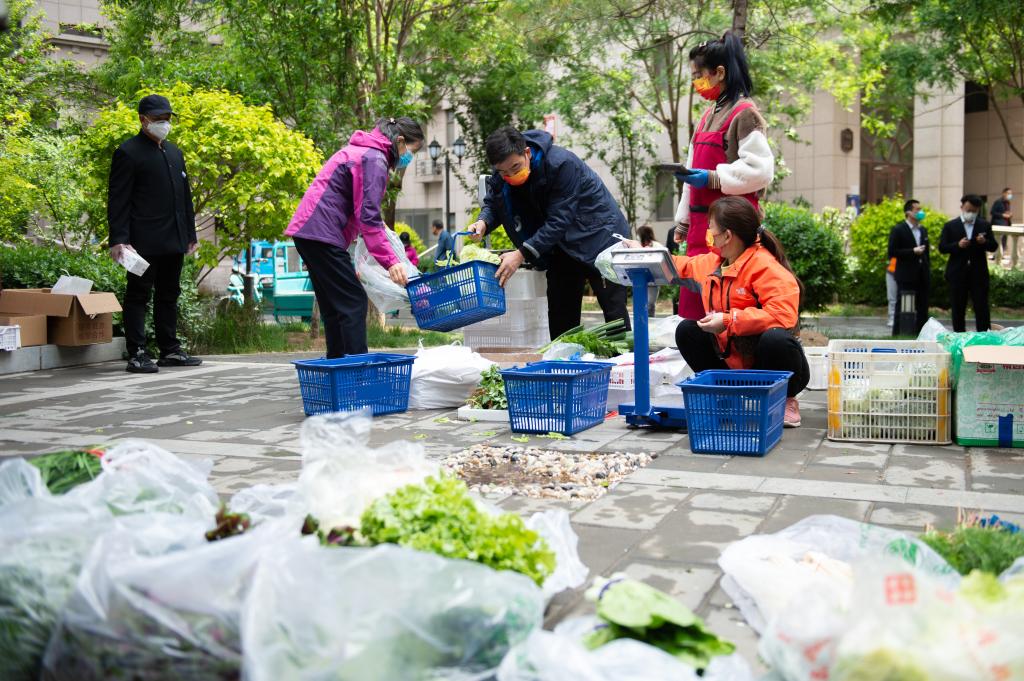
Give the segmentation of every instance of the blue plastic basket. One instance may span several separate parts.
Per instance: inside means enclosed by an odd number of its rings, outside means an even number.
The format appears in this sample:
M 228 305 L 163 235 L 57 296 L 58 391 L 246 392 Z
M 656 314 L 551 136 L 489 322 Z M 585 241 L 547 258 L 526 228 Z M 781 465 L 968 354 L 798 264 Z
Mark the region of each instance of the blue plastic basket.
M 374 416 L 403 412 L 408 408 L 412 365 L 415 360 L 415 356 L 381 353 L 369 353 L 330 359 L 299 360 L 292 363 L 296 366 L 305 415 L 310 415 L 341 411 L 349 411 L 370 407 Z
M 408 283 L 407 288 L 412 309 L 418 326 L 422 329 L 441 331 L 448 331 L 504 314 L 506 310 L 505 294 L 496 277 L 497 265 L 480 261 L 473 261 L 418 277 Z
M 526 433 L 544 433 L 553 432 L 570 435 L 602 423 L 606 415 L 608 390 L 611 364 L 599 362 L 542 361 L 501 371 L 509 404 L 509 417 L 512 431 Z
M 706 453 L 763 456 L 781 440 L 788 381 L 792 372 L 749 370 L 707 370 L 677 384 L 682 390 L 688 425 L 690 448 L 695 453 Z

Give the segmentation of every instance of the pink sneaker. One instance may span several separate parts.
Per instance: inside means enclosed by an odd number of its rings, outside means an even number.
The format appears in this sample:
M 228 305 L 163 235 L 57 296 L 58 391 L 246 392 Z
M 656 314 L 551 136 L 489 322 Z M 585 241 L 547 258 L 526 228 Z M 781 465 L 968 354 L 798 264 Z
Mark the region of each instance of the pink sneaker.
M 787 398 L 785 406 L 784 421 L 783 425 L 787 428 L 795 428 L 801 426 L 801 418 L 799 410 L 799 404 L 797 398 Z

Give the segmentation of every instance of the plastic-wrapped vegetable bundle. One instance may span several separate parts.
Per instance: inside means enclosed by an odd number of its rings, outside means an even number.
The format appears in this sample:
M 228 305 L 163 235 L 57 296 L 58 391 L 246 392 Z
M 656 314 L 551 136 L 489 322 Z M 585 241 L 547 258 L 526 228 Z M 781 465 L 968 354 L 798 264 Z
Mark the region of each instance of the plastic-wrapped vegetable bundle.
M 939 334 L 937 340 L 952 355 L 952 369 L 954 386 L 958 379 L 963 360 L 963 349 L 968 346 L 981 345 L 993 345 L 1024 346 L 1024 326 L 1012 327 L 998 331 L 951 333 Z
M 508 571 L 499 572 L 473 562 L 448 559 L 387 544 L 370 549 L 320 547 L 311 537 L 294 542 L 264 558 L 257 570 L 245 608 L 242 627 L 245 678 L 250 681 L 306 680 L 329 681 L 456 680 L 484 678 L 495 670 L 509 649 L 527 638 L 542 623 L 543 593 L 527 577 Z
M 180 679 L 240 679 L 241 653 L 240 618 L 244 597 L 261 556 L 275 549 L 279 541 L 298 532 L 297 521 L 279 520 L 258 527 L 245 534 L 210 543 L 204 539 L 202 528 L 190 532 L 181 518 L 162 519 L 155 515 L 131 518 L 132 526 L 105 534 L 93 548 L 46 651 L 43 671 L 50 681 L 99 681 L 123 676 L 138 681 L 176 681 Z
M 38 679 L 40 660 L 56 619 L 72 589 L 83 562 L 97 538 L 117 526 L 118 516 L 146 513 L 170 513 L 208 526 L 216 511 L 216 494 L 205 478 L 210 470 L 181 460 L 161 449 L 140 443 L 127 442 L 108 451 L 102 459 L 103 471 L 99 477 L 60 496 L 52 496 L 42 483 L 38 470 L 19 458 L 0 465 L 0 490 L 4 490 L 0 510 L 0 623 L 0 678 L 5 680 Z

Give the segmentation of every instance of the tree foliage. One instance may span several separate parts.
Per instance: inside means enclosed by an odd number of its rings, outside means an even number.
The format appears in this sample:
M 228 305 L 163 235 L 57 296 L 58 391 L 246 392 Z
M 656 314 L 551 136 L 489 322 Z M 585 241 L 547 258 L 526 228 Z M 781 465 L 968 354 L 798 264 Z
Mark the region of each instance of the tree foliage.
M 190 179 L 195 214 L 216 216 L 218 242 L 201 244 L 200 255 L 202 264 L 212 267 L 224 256 L 242 251 L 250 239 L 275 239 L 281 236 L 301 197 L 322 163 L 322 157 L 309 139 L 275 119 L 269 107 L 245 105 L 239 96 L 220 90 L 198 90 L 181 82 L 168 89 L 158 88 L 146 89 L 168 97 L 178 115 L 169 139 L 182 149 Z M 114 106 L 100 112 L 95 123 L 82 138 L 78 149 L 87 168 L 86 192 L 97 199 L 90 214 L 92 227 L 101 240 L 106 241 L 107 228 L 104 201 L 113 151 L 123 141 L 139 131 L 138 115 L 133 108 L 117 101 Z

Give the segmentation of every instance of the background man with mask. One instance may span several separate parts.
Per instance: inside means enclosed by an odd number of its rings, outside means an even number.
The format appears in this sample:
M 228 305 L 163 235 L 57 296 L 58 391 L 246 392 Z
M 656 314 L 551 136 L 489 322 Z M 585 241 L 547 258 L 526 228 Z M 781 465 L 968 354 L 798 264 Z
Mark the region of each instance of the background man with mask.
M 180 294 L 180 279 L 184 256 L 197 250 L 197 240 L 191 192 L 183 156 L 180 150 L 166 139 L 171 129 L 172 108 L 169 101 L 161 95 L 148 95 L 139 102 L 138 111 L 141 128 L 139 133 L 121 144 L 114 152 L 109 177 L 108 212 L 110 256 L 119 262 L 125 250 L 135 251 L 150 264 L 142 277 L 128 272 L 123 312 L 128 360 L 126 370 L 135 373 L 156 373 L 159 366 L 199 366 L 201 359 L 186 354 L 177 338 L 177 305 Z M 146 351 L 145 319 L 151 293 L 154 299 L 154 328 L 161 358 L 155 364 Z
M 503 127 L 491 134 L 485 143 L 488 160 L 496 170 L 487 183 L 487 194 L 478 221 L 469 226 L 476 240 L 502 224 L 517 250 L 503 254 L 497 275 L 502 286 L 527 261 L 547 271 L 549 328 L 552 339 L 579 325 L 584 287 L 589 283 L 597 298 L 607 322 L 622 318 L 629 325 L 626 303 L 627 288 L 602 277 L 593 264 L 601 252 L 619 241 L 615 236 L 629 237 L 630 229 L 622 212 L 599 176 L 571 151 L 555 145 L 549 132 L 533 130 L 522 133 L 511 127 Z
M 906 334 L 916 335 L 927 321 L 930 286 L 930 266 L 929 243 L 927 231 L 921 223 L 926 216 L 917 200 L 911 199 L 905 202 L 905 221 L 898 224 L 891 229 L 889 240 L 889 253 L 896 258 L 896 266 L 894 274 L 899 290 L 913 290 L 916 294 L 916 323 L 914 329 L 901 329 L 899 322 L 901 314 L 901 295 L 897 299 L 893 335 Z
M 945 275 L 950 287 L 953 331 L 964 332 L 967 300 L 970 295 L 975 315 L 977 331 L 987 331 L 990 327 L 990 313 L 988 296 L 989 280 L 987 253 L 997 250 L 997 243 L 990 224 L 978 215 L 983 201 L 978 195 L 968 194 L 961 199 L 961 215 L 945 224 L 941 233 L 939 247 L 940 252 L 949 254 Z
M 1012 217 L 1012 210 L 1011 203 L 1013 196 L 1012 191 L 1010 187 L 1005 187 L 999 198 L 993 202 L 991 209 L 991 224 L 998 226 L 1007 226 L 1011 225 Z M 1002 246 L 1005 251 L 1007 243 L 1007 237 L 1004 233 L 1002 237 Z

